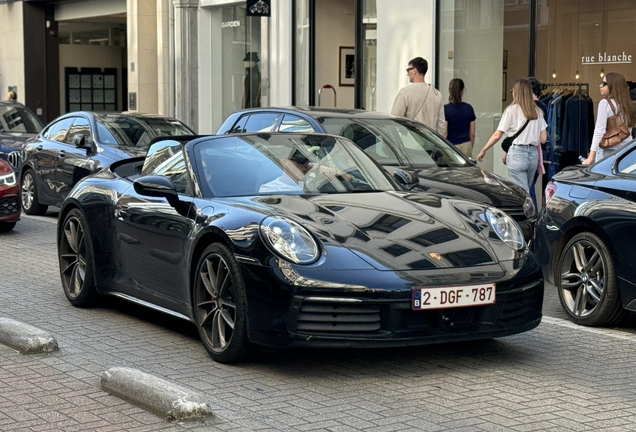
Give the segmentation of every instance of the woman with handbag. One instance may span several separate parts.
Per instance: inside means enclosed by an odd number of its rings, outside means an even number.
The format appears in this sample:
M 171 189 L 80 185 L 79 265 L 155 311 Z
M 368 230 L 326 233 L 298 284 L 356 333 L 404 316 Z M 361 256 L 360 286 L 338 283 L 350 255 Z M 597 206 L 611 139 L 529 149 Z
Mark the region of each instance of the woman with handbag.
M 510 180 L 522 187 L 529 193 L 530 188 L 537 170 L 541 173 L 543 169 L 543 162 L 539 163 L 541 154 L 541 144 L 547 140 L 547 126 L 541 109 L 534 103 L 531 84 L 527 79 L 521 78 L 515 82 L 512 90 L 513 102 L 504 112 L 497 129 L 477 156 L 478 162 L 482 160 L 487 150 L 491 147 L 502 137 L 504 133 L 508 136 L 502 145 L 510 145 L 507 156 L 506 163 Z
M 595 127 L 589 155 L 582 163 L 589 164 L 598 161 L 621 148 L 632 140 L 631 129 L 636 123 L 636 116 L 633 111 L 629 93 L 629 88 L 623 74 L 611 72 L 605 75 L 599 87 L 603 98 L 599 102 Z

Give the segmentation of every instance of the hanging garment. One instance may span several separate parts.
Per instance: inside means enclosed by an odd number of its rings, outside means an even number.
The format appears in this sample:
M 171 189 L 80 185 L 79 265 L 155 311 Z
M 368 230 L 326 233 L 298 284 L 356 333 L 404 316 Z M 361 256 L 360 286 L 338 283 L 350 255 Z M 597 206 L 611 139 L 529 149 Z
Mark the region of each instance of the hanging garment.
M 578 159 L 578 155 L 586 157 L 589 149 L 590 138 L 589 133 L 589 112 L 588 108 L 589 100 L 586 96 L 581 96 L 577 95 L 572 97 L 566 102 L 562 136 L 562 152 L 576 152 Z

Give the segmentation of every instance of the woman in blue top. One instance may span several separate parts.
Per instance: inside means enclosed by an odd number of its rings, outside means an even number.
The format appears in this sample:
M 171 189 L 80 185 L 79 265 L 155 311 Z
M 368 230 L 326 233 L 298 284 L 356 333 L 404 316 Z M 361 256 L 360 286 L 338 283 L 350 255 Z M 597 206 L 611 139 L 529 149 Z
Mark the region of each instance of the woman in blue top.
M 475 122 L 476 118 L 472 105 L 461 101 L 464 93 L 465 87 L 463 80 L 456 77 L 450 81 L 449 88 L 449 104 L 444 105 L 445 116 L 447 124 L 447 139 L 459 150 L 468 157 L 472 157 L 472 151 L 475 139 Z

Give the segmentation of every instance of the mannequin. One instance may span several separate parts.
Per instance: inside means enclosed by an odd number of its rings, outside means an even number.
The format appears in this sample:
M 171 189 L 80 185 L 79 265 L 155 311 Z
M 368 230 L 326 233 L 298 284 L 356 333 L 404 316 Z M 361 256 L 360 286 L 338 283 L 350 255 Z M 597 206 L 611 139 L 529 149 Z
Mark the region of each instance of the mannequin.
M 243 60 L 245 68 L 244 85 L 244 91 L 243 95 L 242 108 L 252 108 L 261 106 L 261 75 L 258 63 L 260 61 L 257 52 L 248 52 Z

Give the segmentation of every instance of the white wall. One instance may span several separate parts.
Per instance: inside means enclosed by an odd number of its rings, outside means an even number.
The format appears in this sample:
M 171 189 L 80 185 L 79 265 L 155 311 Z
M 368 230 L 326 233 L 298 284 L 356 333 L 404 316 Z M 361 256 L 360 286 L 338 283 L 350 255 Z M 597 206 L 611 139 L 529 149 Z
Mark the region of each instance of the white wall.
M 502 84 L 503 40 L 503 13 L 504 9 L 502 0 L 482 0 L 471 5 L 464 3 L 465 9 L 456 14 L 454 0 L 443 0 L 441 12 L 440 71 L 440 89 L 444 96 L 444 100 L 448 101 L 448 84 L 452 78 L 461 78 L 466 86 L 464 101 L 472 105 L 476 114 L 476 139 L 473 153 L 474 157 L 481 150 L 497 127 L 502 110 Z M 507 170 L 501 161 L 503 154 L 500 146 L 496 145 L 489 150 L 480 167 L 507 177 Z M 448 58 L 448 51 L 453 51 L 453 59 Z
M 59 45 L 60 65 L 60 113 L 66 113 L 65 71 L 65 67 L 106 68 L 117 68 L 117 96 L 118 104 L 117 109 L 121 110 L 122 79 L 121 72 L 122 47 L 97 46 L 93 45 Z
M 291 2 L 284 0 L 272 0 L 272 16 L 270 19 L 270 47 L 269 56 L 270 66 L 269 86 L 268 90 L 269 94 L 269 105 L 274 106 L 290 106 L 291 102 L 292 88 L 291 84 L 292 80 L 292 72 L 291 68 L 293 47 L 292 48 L 291 34 L 294 30 L 292 26 Z
M 435 0 L 387 0 L 377 2 L 377 106 L 377 111 L 384 112 L 390 112 L 395 96 L 399 89 L 409 84 L 405 69 L 408 65 L 408 61 L 417 56 L 425 58 L 429 63 L 429 70 L 425 78 L 427 82 L 433 83 L 435 78 L 434 74 L 435 18 Z
M 18 101 L 24 102 L 25 92 L 24 62 L 23 15 L 22 2 L 16 2 L 7 4 L 0 5 L 0 99 L 5 99 L 8 92 L 8 86 L 17 86 Z
M 316 93 L 324 84 L 329 84 L 335 87 L 337 94 L 337 108 L 354 108 L 354 87 L 339 87 L 339 46 L 351 47 L 355 46 L 355 0 L 321 0 L 316 2 L 316 64 L 315 83 Z M 321 95 L 321 106 L 328 107 L 333 107 L 333 91 L 324 89 Z M 316 95 L 316 105 L 319 103 Z

